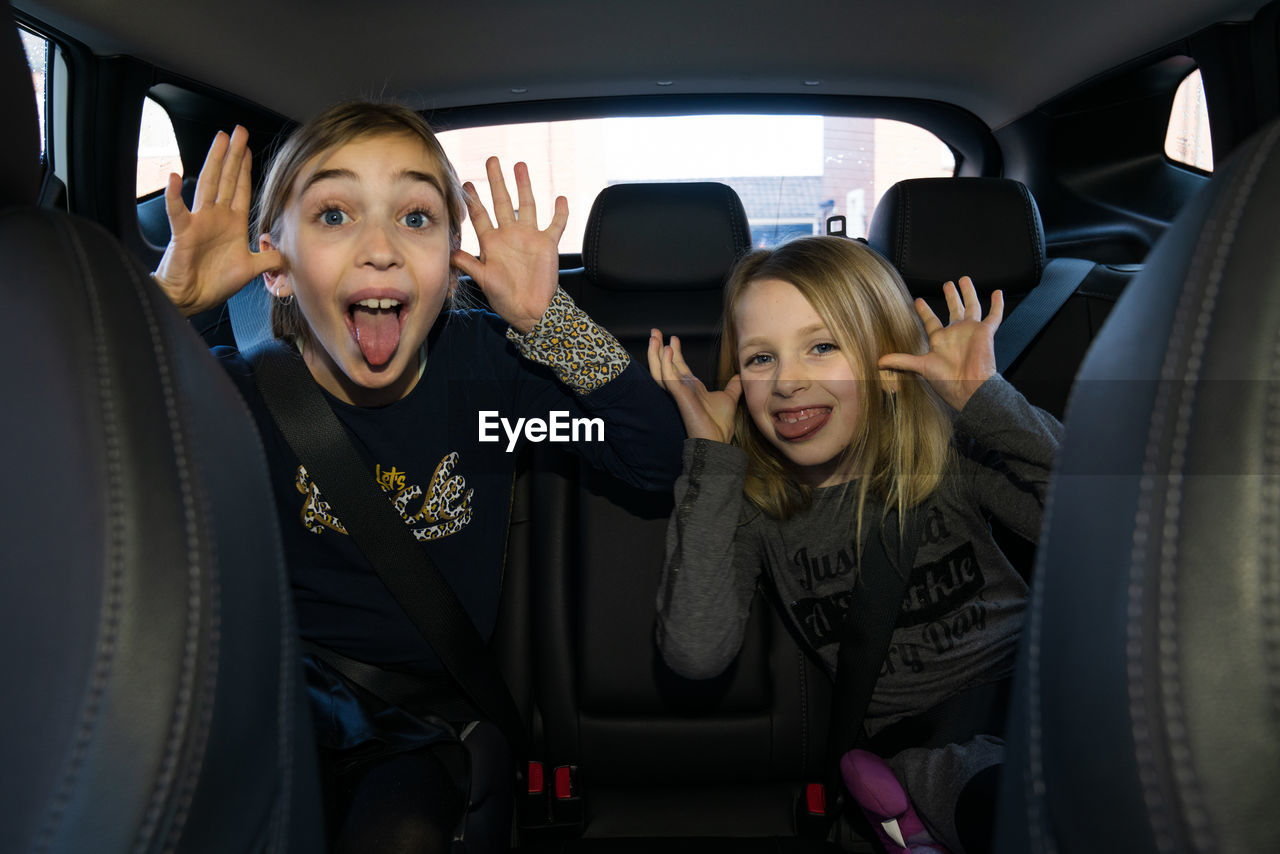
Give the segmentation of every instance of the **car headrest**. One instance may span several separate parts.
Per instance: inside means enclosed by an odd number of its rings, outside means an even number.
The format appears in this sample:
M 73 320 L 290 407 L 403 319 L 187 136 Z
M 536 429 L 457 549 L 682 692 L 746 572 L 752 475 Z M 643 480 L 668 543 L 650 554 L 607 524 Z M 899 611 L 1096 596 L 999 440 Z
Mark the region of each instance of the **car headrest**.
M 0 0 L 0 19 L 6 32 L 0 34 L 0 114 L 6 115 L 6 130 L 0 137 L 0 206 L 18 204 L 35 204 L 39 194 L 41 172 L 38 119 L 31 73 L 20 41 L 10 5 L 6 0 Z
M 720 289 L 731 266 L 751 248 L 751 237 L 744 208 L 736 192 L 724 184 L 712 182 L 620 184 L 604 188 L 593 203 L 583 241 L 583 258 L 587 277 L 595 286 L 609 290 L 637 291 L 683 289 Z
M 999 288 L 1008 296 L 1025 294 L 1037 284 L 1045 266 L 1045 238 L 1038 208 L 1028 189 L 1016 180 L 999 178 L 932 178 L 904 180 L 892 186 L 875 208 L 867 241 L 897 267 L 913 297 L 940 297 L 943 282 L 970 275 L 982 297 Z

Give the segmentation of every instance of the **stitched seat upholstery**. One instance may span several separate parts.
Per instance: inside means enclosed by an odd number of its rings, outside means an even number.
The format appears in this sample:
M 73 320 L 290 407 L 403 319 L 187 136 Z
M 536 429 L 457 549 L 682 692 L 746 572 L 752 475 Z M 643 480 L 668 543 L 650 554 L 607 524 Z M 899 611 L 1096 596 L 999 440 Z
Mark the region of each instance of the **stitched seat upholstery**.
M 1280 195 L 1280 124 L 1272 123 L 1220 165 L 1211 183 L 1180 214 L 1115 308 L 1081 369 L 1068 412 L 1017 676 L 1000 819 L 999 852 L 1270 851 L 1280 836 L 1280 703 L 1280 595 L 1280 493 L 1275 488 L 1280 452 L 1277 343 L 1280 315 L 1280 243 L 1275 240 L 1274 214 Z
M 282 555 L 260 443 L 244 404 L 182 317 L 110 235 L 89 221 L 35 207 L 40 172 L 31 77 L 6 3 L 0 35 L 0 108 L 9 119 L 0 166 L 0 252 L 5 300 L 14 322 L 1 343 L 5 486 L 0 511 L 0 639 L 6 652 L 0 672 L 6 695 L 0 759 L 0 850 L 61 852 L 216 851 L 316 852 L 323 848 L 311 731 L 304 703 Z

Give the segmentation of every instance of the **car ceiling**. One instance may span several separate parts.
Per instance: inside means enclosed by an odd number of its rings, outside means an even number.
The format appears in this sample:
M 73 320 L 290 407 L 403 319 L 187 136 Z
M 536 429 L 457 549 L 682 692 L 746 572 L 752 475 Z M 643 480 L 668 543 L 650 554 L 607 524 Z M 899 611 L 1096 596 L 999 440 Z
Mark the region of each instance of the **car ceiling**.
M 940 100 L 964 107 L 993 128 L 1001 127 L 1072 86 L 1220 21 L 1249 20 L 1266 0 L 851 0 L 640 0 L 473 0 L 447 3 L 411 0 L 222 0 L 202 3 L 162 0 L 15 0 L 14 7 L 88 45 L 98 55 L 129 54 L 179 75 L 201 81 L 297 120 L 343 97 L 391 98 L 421 109 L 623 95 L 758 93 L 891 96 Z

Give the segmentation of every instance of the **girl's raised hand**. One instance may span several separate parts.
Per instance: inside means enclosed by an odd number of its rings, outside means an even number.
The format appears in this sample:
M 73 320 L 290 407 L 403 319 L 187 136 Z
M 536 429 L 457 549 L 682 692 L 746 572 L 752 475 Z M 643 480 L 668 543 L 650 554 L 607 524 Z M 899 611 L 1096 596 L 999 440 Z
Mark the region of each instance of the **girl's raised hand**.
M 981 384 L 997 372 L 992 338 L 1003 317 L 1003 295 L 998 289 L 992 293 L 990 314 L 983 320 L 981 306 L 970 277 L 961 277 L 959 291 L 952 282 L 945 283 L 943 289 L 949 310 L 949 322 L 945 327 L 923 299 L 915 300 L 915 308 L 929 337 L 929 351 L 922 355 L 895 353 L 880 357 L 879 368 L 913 372 L 921 375 L 950 406 L 959 411 Z
M 678 337 L 672 336 L 668 345 L 664 346 L 661 331 L 652 329 L 647 353 L 651 375 L 675 400 L 689 437 L 729 443 L 734 433 L 734 416 L 742 389 L 740 377 L 735 375 L 722 391 L 710 391 L 692 373 L 683 358 Z
M 513 208 L 498 158 L 490 157 L 485 163 L 492 194 L 495 225 L 470 182 L 464 184 L 469 215 L 478 237 L 480 252 L 478 257 L 461 250 L 454 250 L 452 263 L 477 283 L 484 293 L 494 311 L 519 332 L 528 333 L 542 316 L 554 295 L 558 284 L 559 264 L 558 242 L 568 221 L 568 201 L 562 196 L 556 198 L 554 214 L 547 228 L 540 231 L 527 165 L 520 161 L 514 168 L 519 208 Z
M 181 196 L 181 177 L 171 172 L 165 194 L 166 212 L 170 223 L 171 237 L 154 277 L 168 296 L 186 316 L 190 316 L 223 302 L 256 276 L 284 265 L 283 257 L 276 250 L 252 251 L 249 243 L 248 222 L 252 201 L 251 156 L 247 146 L 248 132 L 238 125 L 230 136 L 221 131 L 216 134 L 199 175 L 192 206 L 189 211 Z

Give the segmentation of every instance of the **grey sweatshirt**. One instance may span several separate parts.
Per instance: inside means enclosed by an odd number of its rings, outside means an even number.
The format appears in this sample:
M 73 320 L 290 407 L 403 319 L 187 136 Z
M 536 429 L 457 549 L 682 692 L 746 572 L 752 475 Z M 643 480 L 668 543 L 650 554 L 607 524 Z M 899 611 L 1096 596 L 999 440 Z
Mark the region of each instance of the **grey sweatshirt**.
M 1031 542 L 1038 538 L 1046 487 L 1063 428 L 1051 415 L 1032 406 L 998 374 L 982 385 L 955 419 L 956 454 L 938 489 L 919 508 L 923 524 L 899 619 L 864 722 L 872 735 L 895 721 L 923 711 L 972 686 L 1000 679 L 1011 674 L 1028 591 L 1023 579 L 993 541 L 989 521 L 992 516 Z M 725 670 L 740 649 L 752 597 L 762 572 L 768 574 L 795 629 L 817 653 L 834 679 L 841 620 L 852 604 L 857 554 L 856 483 L 816 489 L 811 507 L 781 522 L 752 507 L 742 494 L 747 457 L 738 447 L 694 438 L 684 444 L 684 470 L 675 487 L 676 507 L 668 526 L 666 559 L 657 597 L 657 642 L 669 667 L 688 678 L 709 678 Z M 883 506 L 868 499 L 862 537 L 877 533 Z M 965 778 L 1000 757 L 985 755 L 966 763 Z M 919 758 L 917 770 L 938 764 Z

